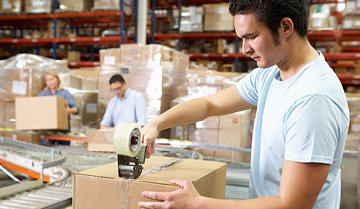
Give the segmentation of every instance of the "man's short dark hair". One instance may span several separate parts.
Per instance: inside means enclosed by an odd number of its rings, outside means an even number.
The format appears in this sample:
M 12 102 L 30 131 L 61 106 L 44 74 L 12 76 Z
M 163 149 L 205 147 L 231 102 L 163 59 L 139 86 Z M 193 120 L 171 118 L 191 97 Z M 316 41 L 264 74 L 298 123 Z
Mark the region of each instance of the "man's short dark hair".
M 296 30 L 300 37 L 306 37 L 307 33 L 307 10 L 305 0 L 230 0 L 229 12 L 233 15 L 240 14 L 244 15 L 253 13 L 257 18 L 257 20 L 265 24 L 270 30 L 276 43 L 278 43 L 278 29 L 280 25 L 281 20 L 286 17 L 290 18 L 293 22 L 295 30 Z
M 124 83 L 126 83 L 122 75 L 118 74 L 113 75 L 110 79 L 109 82 L 110 85 L 114 83 L 119 82 L 123 84 Z

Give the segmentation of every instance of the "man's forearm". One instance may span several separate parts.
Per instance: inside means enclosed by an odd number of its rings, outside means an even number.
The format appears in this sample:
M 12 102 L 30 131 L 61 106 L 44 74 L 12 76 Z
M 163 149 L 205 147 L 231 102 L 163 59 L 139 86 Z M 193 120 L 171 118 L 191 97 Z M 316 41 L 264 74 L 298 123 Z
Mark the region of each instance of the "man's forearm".
M 201 98 L 200 99 L 196 99 L 179 104 L 170 109 L 158 117 L 153 121 L 157 126 L 159 130 L 159 131 L 178 125 L 187 124 L 203 120 L 209 116 L 208 113 L 207 101 L 205 99 Z
M 285 205 L 279 196 L 272 196 L 270 197 L 266 197 L 239 201 L 237 200 L 225 200 L 213 199 L 205 197 L 200 197 L 200 200 L 195 202 L 197 202 L 196 207 L 192 208 L 195 209 L 217 209 L 221 208 L 244 209 L 260 209 L 258 208 L 265 209 L 290 209 L 290 207 L 286 207 Z M 291 207 L 291 209 L 304 208 L 300 205 L 296 206 L 295 205 Z

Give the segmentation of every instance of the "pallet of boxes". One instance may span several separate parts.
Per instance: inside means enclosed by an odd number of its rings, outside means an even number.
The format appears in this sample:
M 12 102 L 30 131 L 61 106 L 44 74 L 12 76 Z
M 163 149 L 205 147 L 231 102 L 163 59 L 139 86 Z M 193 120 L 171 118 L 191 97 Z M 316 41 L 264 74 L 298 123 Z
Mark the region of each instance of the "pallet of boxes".
M 184 82 L 186 69 L 189 64 L 189 56 L 168 47 L 160 45 L 151 45 L 125 44 L 119 48 L 105 49 L 100 51 L 100 59 L 101 67 L 98 85 L 98 121 L 102 120 L 108 102 L 115 94 L 109 90 L 109 79 L 115 74 L 121 74 L 124 78 L 130 88 L 142 93 L 145 99 L 147 108 L 147 120 L 151 120 L 163 112 L 170 108 L 171 100 L 176 97 L 176 87 Z M 87 130 L 88 144 L 88 151 L 113 151 L 111 134 L 114 128 L 93 130 Z
M 250 152 L 245 152 L 235 151 L 233 150 L 244 148 L 250 149 L 251 143 L 252 126 L 254 118 L 254 110 L 248 110 L 227 115 L 210 117 L 202 121 L 191 124 L 178 126 L 171 128 L 171 138 L 191 141 L 197 145 L 195 150 L 201 154 L 206 158 L 218 159 L 238 163 L 243 163 L 248 164 L 250 161 Z M 181 97 L 177 98 L 172 101 L 172 107 L 188 100 L 212 94 L 236 84 L 237 81 L 246 75 L 237 73 L 211 71 L 203 69 L 203 67 L 195 67 L 190 71 L 188 71 L 187 80 L 185 84 L 177 88 L 177 95 L 182 95 Z

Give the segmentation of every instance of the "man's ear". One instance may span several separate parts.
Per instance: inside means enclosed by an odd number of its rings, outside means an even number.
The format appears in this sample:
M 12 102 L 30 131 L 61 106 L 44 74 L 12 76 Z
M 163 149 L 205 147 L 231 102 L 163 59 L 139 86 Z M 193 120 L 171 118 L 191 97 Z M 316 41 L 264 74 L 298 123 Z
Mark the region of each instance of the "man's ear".
M 293 22 L 290 18 L 286 17 L 282 19 L 280 23 L 279 33 L 281 33 L 284 38 L 286 38 L 290 36 L 294 31 L 294 26 Z

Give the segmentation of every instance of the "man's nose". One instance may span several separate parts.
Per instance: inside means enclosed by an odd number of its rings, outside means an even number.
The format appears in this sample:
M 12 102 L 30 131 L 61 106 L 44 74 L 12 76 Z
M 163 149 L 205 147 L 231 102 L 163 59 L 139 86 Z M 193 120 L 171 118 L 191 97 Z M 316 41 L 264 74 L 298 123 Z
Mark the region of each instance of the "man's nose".
M 243 54 L 247 55 L 251 55 L 253 51 L 252 47 L 249 45 L 248 41 L 244 40 L 242 40 L 242 48 Z

